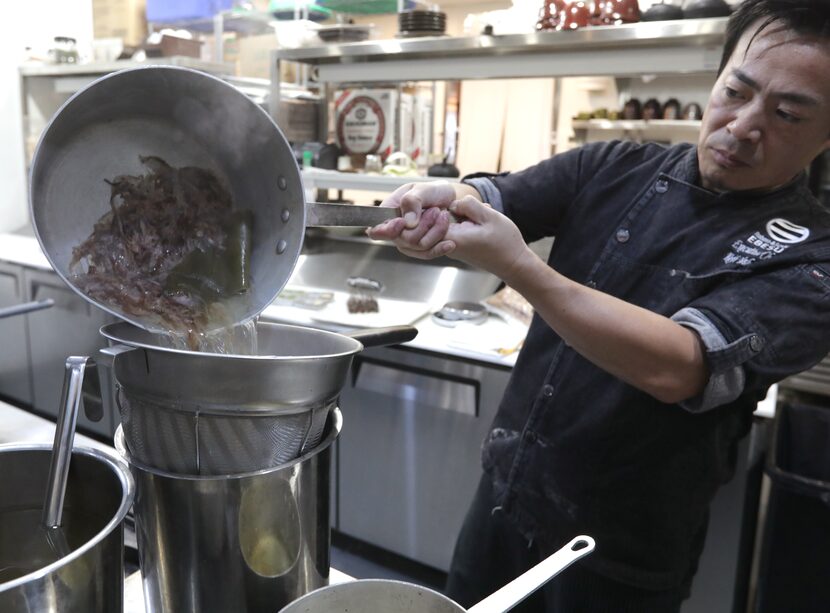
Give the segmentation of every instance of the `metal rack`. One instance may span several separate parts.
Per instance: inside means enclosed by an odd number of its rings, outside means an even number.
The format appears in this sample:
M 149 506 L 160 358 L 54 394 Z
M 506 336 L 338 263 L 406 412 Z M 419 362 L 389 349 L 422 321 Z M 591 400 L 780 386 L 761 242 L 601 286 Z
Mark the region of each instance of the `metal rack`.
M 686 74 L 713 75 L 719 66 L 727 21 L 724 17 L 660 22 L 645 22 L 609 27 L 597 27 L 568 32 L 541 32 L 496 36 L 443 37 L 379 40 L 277 50 L 272 53 L 270 111 L 277 118 L 280 98 L 278 74 L 282 62 L 296 62 L 309 66 L 326 99 L 331 93 L 333 84 L 486 79 L 497 78 L 558 77 L 611 75 L 621 77 Z M 323 134 L 329 125 L 325 106 L 320 118 L 320 130 Z M 696 127 L 685 124 L 679 128 L 686 131 Z M 618 129 L 634 129 L 633 125 Z
M 30 161 L 36 143 L 42 130 L 56 112 L 70 96 L 102 76 L 116 71 L 143 66 L 162 64 L 190 68 L 223 77 L 233 74 L 234 66 L 229 64 L 202 61 L 198 58 L 175 56 L 176 57 L 150 58 L 142 61 L 124 60 L 70 64 L 24 64 L 19 69 L 21 98 L 22 104 L 22 127 L 24 139 L 26 165 Z
M 538 32 L 498 36 L 438 37 L 370 41 L 274 51 L 274 63 L 293 61 L 315 66 L 319 83 L 419 81 L 501 78 L 698 73 L 711 73 L 718 68 L 727 18 L 710 18 L 667 22 L 647 22 L 609 27 L 588 28 L 571 32 Z

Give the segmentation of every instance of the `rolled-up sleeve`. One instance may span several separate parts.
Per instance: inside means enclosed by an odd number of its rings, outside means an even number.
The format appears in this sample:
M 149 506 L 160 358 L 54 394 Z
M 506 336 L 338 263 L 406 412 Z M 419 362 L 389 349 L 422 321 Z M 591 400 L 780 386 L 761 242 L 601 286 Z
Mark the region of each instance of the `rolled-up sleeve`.
M 741 396 L 761 399 L 771 385 L 787 377 L 811 368 L 825 357 L 830 349 L 830 338 L 825 329 L 830 306 L 830 284 L 825 263 L 806 263 L 773 269 L 729 283 L 695 299 L 672 316 L 673 320 L 698 333 L 704 346 L 710 377 L 703 394 L 684 402 L 681 406 L 690 411 L 704 411 L 730 402 Z
M 729 343 L 713 323 L 699 311 L 693 308 L 684 308 L 670 318 L 677 323 L 696 332 L 703 343 L 710 372 L 709 379 L 705 388 L 699 395 L 680 403 L 683 408 L 691 412 L 701 412 L 730 402 L 738 398 L 744 390 L 745 375 L 742 363 L 750 357 L 746 350 L 751 348 L 751 335 Z
M 462 182 L 475 188 L 482 197 L 483 201 L 491 205 L 491 207 L 501 213 L 505 212 L 501 194 L 492 179 L 484 176 L 472 176 L 464 179 Z

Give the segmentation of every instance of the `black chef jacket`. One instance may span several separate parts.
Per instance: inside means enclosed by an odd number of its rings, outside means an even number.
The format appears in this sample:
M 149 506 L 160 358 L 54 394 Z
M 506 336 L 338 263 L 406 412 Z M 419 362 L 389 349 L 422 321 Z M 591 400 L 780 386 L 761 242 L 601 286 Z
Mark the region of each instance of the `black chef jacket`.
M 466 179 L 517 225 L 528 242 L 547 236 L 556 237 L 547 263 L 566 277 L 678 321 L 701 334 L 711 375 L 705 393 L 680 405 L 667 405 L 600 369 L 574 351 L 538 316 L 534 318 L 482 453 L 484 470 L 491 476 L 501 509 L 526 537 L 556 549 L 579 533 L 594 536 L 598 548 L 584 563 L 600 574 L 640 587 L 660 589 L 681 585 L 693 575 L 705 536 L 708 506 L 718 487 L 734 475 L 737 441 L 749 431 L 753 409 L 774 382 L 815 365 L 830 351 L 830 215 L 809 193 L 804 175 L 772 193 L 714 193 L 700 187 L 696 147 L 613 142 L 588 145 L 554 157 L 522 172 L 473 176 Z

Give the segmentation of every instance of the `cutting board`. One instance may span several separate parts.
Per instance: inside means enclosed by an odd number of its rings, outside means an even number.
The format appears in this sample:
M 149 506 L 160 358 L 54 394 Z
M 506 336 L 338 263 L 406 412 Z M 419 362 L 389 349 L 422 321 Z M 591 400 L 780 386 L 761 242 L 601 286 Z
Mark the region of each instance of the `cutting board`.
M 349 297 L 348 292 L 334 292 L 334 299 L 328 304 L 322 308 L 308 312 L 308 316 L 315 321 L 352 327 L 381 327 L 412 324 L 430 311 L 428 304 L 417 302 L 396 300 L 381 297 L 377 298 L 379 307 L 378 312 L 368 313 L 349 313 L 347 305 Z

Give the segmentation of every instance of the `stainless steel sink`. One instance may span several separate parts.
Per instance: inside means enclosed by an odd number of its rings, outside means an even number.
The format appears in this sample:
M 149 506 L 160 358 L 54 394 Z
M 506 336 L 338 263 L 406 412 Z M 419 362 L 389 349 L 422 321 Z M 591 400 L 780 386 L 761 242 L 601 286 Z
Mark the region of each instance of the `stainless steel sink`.
M 322 229 L 315 228 L 307 230 L 302 254 L 288 284 L 348 292 L 347 279 L 354 276 L 371 278 L 384 284 L 383 296 L 387 298 L 428 303 L 437 307 L 449 300 L 479 301 L 494 293 L 501 283 L 499 279 L 491 274 L 449 258 L 426 261 L 416 260 L 400 254 L 392 244 L 369 240 L 362 232 L 351 229 Z

